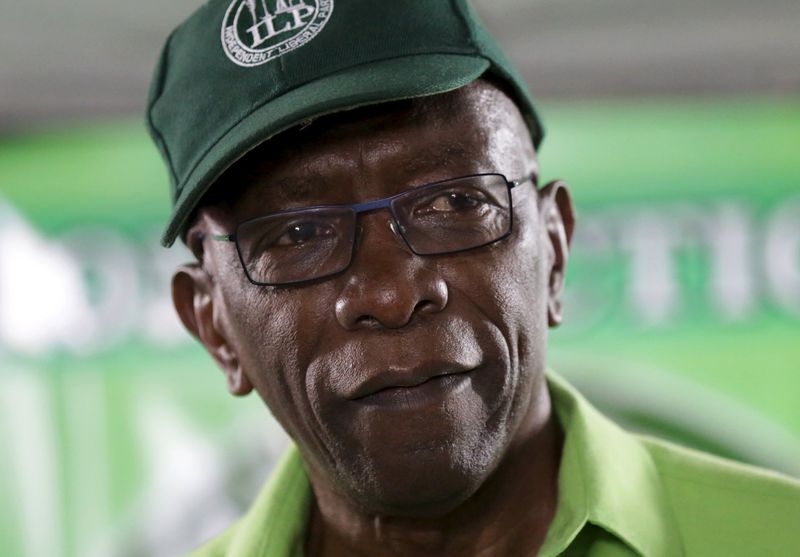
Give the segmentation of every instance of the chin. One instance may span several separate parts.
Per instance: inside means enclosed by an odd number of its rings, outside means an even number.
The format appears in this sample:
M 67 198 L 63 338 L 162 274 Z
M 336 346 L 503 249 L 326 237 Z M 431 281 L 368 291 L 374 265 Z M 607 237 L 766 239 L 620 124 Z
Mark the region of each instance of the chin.
M 440 493 L 430 494 L 430 498 L 422 498 L 419 494 L 412 498 L 405 494 L 400 498 L 391 498 L 387 495 L 377 506 L 373 501 L 370 507 L 362 507 L 368 514 L 387 517 L 426 520 L 432 520 L 444 518 L 459 507 L 473 495 L 477 488 L 468 490 L 463 490 L 445 495 Z M 435 496 L 444 497 L 436 500 Z
M 450 442 L 439 446 L 419 447 L 412 452 L 396 454 L 385 461 L 361 461 L 368 465 L 358 473 L 351 476 L 347 491 L 353 494 L 357 505 L 371 514 L 386 516 L 417 518 L 440 518 L 450 513 L 474 495 L 492 473 L 499 459 L 500 448 Z M 487 435 L 480 441 L 487 442 Z
M 460 506 L 474 494 L 480 486 L 480 482 L 463 481 L 460 485 L 454 482 L 447 485 L 426 486 L 408 485 L 406 490 L 399 489 L 383 490 L 376 492 L 371 490 L 367 493 L 361 492 L 356 503 L 366 514 L 400 518 L 429 519 L 436 519 L 441 518 L 449 514 Z

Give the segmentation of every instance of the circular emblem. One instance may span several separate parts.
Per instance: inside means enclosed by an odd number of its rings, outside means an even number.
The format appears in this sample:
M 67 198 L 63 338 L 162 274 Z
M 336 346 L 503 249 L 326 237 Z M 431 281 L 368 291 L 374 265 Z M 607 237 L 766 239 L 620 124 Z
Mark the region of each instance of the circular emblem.
M 331 16 L 335 0 L 233 0 L 227 9 L 222 26 L 221 35 L 223 48 L 229 59 L 238 65 L 246 67 L 258 66 L 304 45 L 313 39 L 323 28 Z

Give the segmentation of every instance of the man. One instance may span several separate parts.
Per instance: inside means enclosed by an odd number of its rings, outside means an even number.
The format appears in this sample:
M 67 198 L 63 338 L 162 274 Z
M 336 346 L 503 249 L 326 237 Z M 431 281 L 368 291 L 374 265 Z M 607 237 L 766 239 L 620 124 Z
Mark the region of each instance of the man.
M 794 481 L 626 433 L 597 413 L 565 382 L 546 370 L 547 330 L 562 321 L 561 296 L 574 220 L 569 191 L 561 181 L 539 186 L 536 153 L 543 131 L 524 85 L 464 1 L 412 0 L 380 3 L 357 0 L 254 3 L 228 0 L 206 4 L 171 35 L 156 73 L 147 118 L 170 169 L 175 210 L 163 242 L 168 245 L 181 235 L 198 259 L 175 272 L 172 292 L 179 317 L 220 366 L 234 395 L 256 391 L 296 443 L 243 520 L 196 553 L 203 556 L 364 555 L 800 555 L 800 486 Z

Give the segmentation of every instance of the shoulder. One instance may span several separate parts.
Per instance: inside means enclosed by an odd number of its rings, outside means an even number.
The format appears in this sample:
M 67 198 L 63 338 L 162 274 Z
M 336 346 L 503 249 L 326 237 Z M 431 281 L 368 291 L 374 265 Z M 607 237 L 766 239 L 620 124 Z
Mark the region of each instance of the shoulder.
M 774 504 L 779 506 L 784 503 L 793 503 L 794 511 L 800 513 L 800 508 L 795 506 L 800 500 L 800 481 L 781 474 L 764 469 L 739 463 L 697 451 L 654 438 L 642 437 L 642 442 L 652 456 L 661 477 L 668 487 L 678 489 L 691 488 L 692 491 L 710 495 L 729 496 L 741 500 L 756 500 L 765 504 Z
M 642 442 L 652 457 L 668 496 L 688 554 L 697 553 L 707 555 L 800 555 L 800 481 L 766 470 L 733 462 L 652 438 L 642 438 Z

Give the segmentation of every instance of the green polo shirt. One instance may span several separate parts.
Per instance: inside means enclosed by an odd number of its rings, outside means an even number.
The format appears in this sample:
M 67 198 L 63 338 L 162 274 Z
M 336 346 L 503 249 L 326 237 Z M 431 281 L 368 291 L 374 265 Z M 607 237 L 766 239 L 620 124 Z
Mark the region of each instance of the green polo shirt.
M 559 501 L 555 517 L 539 555 L 605 557 L 628 556 L 663 557 L 681 556 L 724 557 L 741 556 L 800 557 L 800 482 L 778 474 L 730 462 L 658 440 L 627 433 L 601 414 L 561 378 L 551 373 L 548 382 L 556 414 L 566 435 L 559 477 Z M 299 453 L 293 447 L 285 456 L 246 515 L 227 531 L 193 553 L 191 557 L 302 557 L 305 529 L 312 493 Z

